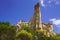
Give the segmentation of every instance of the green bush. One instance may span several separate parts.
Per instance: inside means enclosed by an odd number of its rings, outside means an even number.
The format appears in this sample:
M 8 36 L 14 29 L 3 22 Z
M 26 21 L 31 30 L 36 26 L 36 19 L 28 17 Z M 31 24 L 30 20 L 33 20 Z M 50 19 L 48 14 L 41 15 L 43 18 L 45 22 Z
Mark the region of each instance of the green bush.
M 16 31 L 16 27 L 12 25 L 8 22 L 0 22 L 0 40 L 14 40 L 15 39 Z
M 56 40 L 60 40 L 60 34 L 56 34 L 55 38 Z
M 32 40 L 32 37 L 33 35 L 25 30 L 22 30 L 16 34 L 17 39 L 24 40 Z
M 39 40 L 44 40 L 46 38 L 44 38 L 46 34 L 45 33 L 46 31 L 45 30 L 41 30 L 37 29 L 35 32 L 36 39 Z

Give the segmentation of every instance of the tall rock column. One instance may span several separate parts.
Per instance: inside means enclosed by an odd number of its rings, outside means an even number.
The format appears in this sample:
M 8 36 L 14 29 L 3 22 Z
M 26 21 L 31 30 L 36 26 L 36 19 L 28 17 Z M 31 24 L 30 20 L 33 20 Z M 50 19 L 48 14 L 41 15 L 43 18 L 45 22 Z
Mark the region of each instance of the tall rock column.
M 34 7 L 34 26 L 35 28 L 39 28 L 42 29 L 41 22 L 41 18 L 40 7 L 40 3 L 38 2 Z

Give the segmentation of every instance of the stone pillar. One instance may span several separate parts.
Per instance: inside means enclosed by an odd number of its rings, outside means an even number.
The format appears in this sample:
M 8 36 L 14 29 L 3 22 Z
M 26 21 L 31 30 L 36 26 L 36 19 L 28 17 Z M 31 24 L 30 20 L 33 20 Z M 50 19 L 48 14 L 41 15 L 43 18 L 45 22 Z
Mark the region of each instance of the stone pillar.
M 41 22 L 41 18 L 40 7 L 40 3 L 38 2 L 34 7 L 34 27 L 39 28 L 41 29 L 42 27 Z

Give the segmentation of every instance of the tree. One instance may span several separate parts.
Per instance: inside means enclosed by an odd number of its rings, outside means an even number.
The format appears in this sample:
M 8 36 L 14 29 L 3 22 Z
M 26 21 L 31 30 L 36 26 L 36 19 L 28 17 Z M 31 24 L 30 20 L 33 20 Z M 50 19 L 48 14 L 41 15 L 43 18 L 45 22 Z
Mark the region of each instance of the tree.
M 60 40 L 60 34 L 56 34 L 56 37 L 55 35 L 56 40 Z
M 22 26 L 20 30 L 27 30 L 25 31 L 29 32 L 33 34 L 34 32 L 32 28 L 30 27 Z
M 26 31 L 26 30 L 22 30 L 16 34 L 17 39 L 24 40 L 32 40 L 33 35 L 29 32 Z
M 45 40 L 44 38 L 45 36 L 45 32 L 47 31 L 43 30 L 37 29 L 35 33 L 36 40 Z
M 16 28 L 13 24 L 12 26 L 9 22 L 0 22 L 0 39 L 3 40 L 14 40 L 16 33 Z

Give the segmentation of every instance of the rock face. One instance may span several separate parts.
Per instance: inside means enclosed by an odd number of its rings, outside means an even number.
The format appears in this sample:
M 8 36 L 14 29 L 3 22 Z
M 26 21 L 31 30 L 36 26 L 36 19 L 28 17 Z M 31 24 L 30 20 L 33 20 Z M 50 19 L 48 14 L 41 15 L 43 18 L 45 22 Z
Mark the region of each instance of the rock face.
M 38 28 L 42 30 L 42 29 L 45 30 L 46 30 L 46 34 L 49 36 L 51 36 L 55 35 L 54 30 L 53 32 L 53 27 L 51 23 L 45 24 L 47 23 L 42 23 L 41 18 L 40 5 L 39 1 L 34 7 L 34 15 L 31 17 L 29 22 L 23 21 L 18 22 L 17 26 L 19 29 L 23 26 L 25 26 L 33 28 L 33 30 L 36 30 Z
M 41 28 L 40 24 L 41 26 L 41 17 L 40 8 L 40 4 L 38 2 L 34 7 L 34 17 L 33 15 L 34 22 L 33 20 L 34 24 L 33 23 L 34 27 L 42 29 Z

